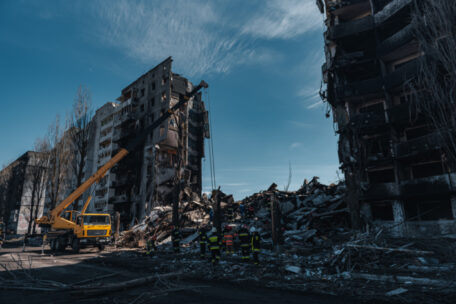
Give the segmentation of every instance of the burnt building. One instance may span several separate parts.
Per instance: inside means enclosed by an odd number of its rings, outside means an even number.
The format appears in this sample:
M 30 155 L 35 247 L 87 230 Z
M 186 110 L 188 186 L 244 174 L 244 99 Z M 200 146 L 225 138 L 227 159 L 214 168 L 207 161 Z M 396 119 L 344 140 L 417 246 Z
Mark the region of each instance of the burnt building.
M 322 68 L 323 79 L 327 86 L 322 96 L 331 105 L 334 120 L 339 138 L 339 158 L 348 189 L 347 200 L 352 213 L 352 219 L 355 226 L 361 225 L 360 219 L 366 223 L 385 226 L 392 235 L 414 237 L 456 234 L 456 174 L 447 163 L 442 148 L 441 138 L 423 113 L 413 105 L 413 97 L 407 87 L 417 74 L 424 55 L 416 38 L 414 16 L 416 0 L 317 0 L 320 10 L 326 14 L 325 49 L 326 61 Z
M 201 196 L 202 186 L 202 167 L 201 160 L 204 155 L 204 138 L 209 138 L 208 125 L 208 113 L 205 108 L 201 92 L 187 102 L 185 109 L 178 110 L 148 137 L 143 145 L 132 151 L 107 174 L 92 190 L 95 194 L 93 208 L 98 211 L 119 212 L 124 226 L 142 218 L 153 205 L 169 205 L 176 198 L 175 193 L 178 185 L 189 188 Z M 178 74 L 172 72 L 172 58 L 169 57 L 123 89 L 116 103 L 108 102 L 97 111 L 92 121 L 93 126 L 89 151 L 87 177 L 108 161 L 120 148 L 124 147 L 153 122 L 170 109 L 193 89 L 193 84 L 187 79 Z

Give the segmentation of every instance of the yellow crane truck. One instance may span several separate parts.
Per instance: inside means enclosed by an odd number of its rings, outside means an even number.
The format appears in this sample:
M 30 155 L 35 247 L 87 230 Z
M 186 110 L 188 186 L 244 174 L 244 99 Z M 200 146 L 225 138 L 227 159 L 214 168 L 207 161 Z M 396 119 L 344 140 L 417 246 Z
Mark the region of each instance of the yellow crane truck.
M 101 251 L 109 241 L 112 232 L 110 214 L 86 213 L 86 210 L 91 200 L 91 196 L 89 196 L 81 211 L 73 210 L 65 210 L 77 199 L 94 184 L 100 181 L 110 169 L 127 155 L 131 151 L 144 141 L 149 134 L 158 127 L 178 109 L 198 93 L 201 88 L 208 88 L 207 82 L 201 81 L 202 82 L 190 92 L 180 96 L 178 103 L 171 108 L 140 133 L 135 138 L 126 148 L 122 148 L 105 164 L 101 167 L 72 193 L 46 215 L 35 221 L 41 227 L 45 227 L 49 229 L 46 236 L 53 251 L 63 251 L 69 245 L 74 252 L 79 252 L 80 247 L 93 246 L 97 246 Z

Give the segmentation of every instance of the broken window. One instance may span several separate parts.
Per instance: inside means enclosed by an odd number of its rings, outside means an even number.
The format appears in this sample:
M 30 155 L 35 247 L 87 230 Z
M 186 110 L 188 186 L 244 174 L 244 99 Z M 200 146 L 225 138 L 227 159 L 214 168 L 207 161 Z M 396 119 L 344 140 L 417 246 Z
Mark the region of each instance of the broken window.
M 370 183 L 380 183 L 395 182 L 394 168 L 381 168 L 383 169 L 378 169 L 369 171 L 368 174 L 369 179 Z
M 140 109 L 141 112 L 144 112 L 145 108 L 144 104 L 141 104 Z
M 423 125 L 419 126 L 406 129 L 405 132 L 407 140 L 409 140 L 424 136 L 430 133 L 430 127 L 427 125 Z
M 414 180 L 415 179 L 444 174 L 444 172 L 443 167 L 441 161 L 435 161 L 433 162 L 424 163 L 416 164 L 412 165 L 412 170 Z
M 141 97 L 144 97 L 145 95 L 145 90 L 143 87 L 141 90 Z
M 155 90 L 156 89 L 156 85 L 154 80 L 152 83 L 152 90 Z
M 385 201 L 381 202 L 375 202 L 371 203 L 371 206 L 372 216 L 374 220 L 386 220 L 390 221 L 394 220 L 393 213 L 392 203 L 388 201 Z
M 164 91 L 162 93 L 161 100 L 163 103 L 166 99 L 166 92 Z
M 384 112 L 384 106 L 383 101 L 377 103 L 362 107 L 359 108 L 359 113 L 377 112 L 380 113 Z
M 152 97 L 149 102 L 150 108 L 152 108 L 155 104 L 155 97 Z
M 415 200 L 406 201 L 404 205 L 406 215 L 406 219 L 410 221 L 425 221 L 432 220 L 449 219 L 453 219 L 451 204 L 450 199 L 442 199 L 438 200 L 421 201 Z

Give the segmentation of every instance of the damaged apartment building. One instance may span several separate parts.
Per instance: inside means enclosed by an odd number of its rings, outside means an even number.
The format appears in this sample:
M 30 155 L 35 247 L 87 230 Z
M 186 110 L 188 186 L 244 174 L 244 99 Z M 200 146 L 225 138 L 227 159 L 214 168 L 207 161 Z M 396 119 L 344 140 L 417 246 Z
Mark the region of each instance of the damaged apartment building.
M 90 191 L 93 196 L 92 210 L 114 213 L 119 212 L 123 226 L 132 224 L 137 219 L 141 219 L 154 205 L 170 205 L 175 198 L 177 186 L 190 188 L 194 192 L 201 195 L 202 185 L 202 159 L 204 155 L 204 139 L 209 137 L 208 119 L 201 93 L 188 101 L 186 108 L 177 111 L 148 137 L 142 146 L 132 151 L 120 162 Z M 138 133 L 146 128 L 172 107 L 189 92 L 193 89 L 193 84 L 187 79 L 172 72 L 172 58 L 170 57 L 140 77 L 121 91 L 121 95 L 116 102 L 108 102 L 96 111 L 92 123 L 86 174 L 86 179 L 110 159 L 121 148 L 126 146 Z
M 414 34 L 416 24 L 413 20 L 415 0 L 318 0 L 317 4 L 326 17 L 325 47 L 326 61 L 322 68 L 326 91 L 322 92 L 322 97 L 331 105 L 337 132 L 339 136 L 339 158 L 348 189 L 347 199 L 355 226 L 362 225 L 352 214 L 360 214 L 364 223 L 384 226 L 393 236 L 416 237 L 427 237 L 456 234 L 456 175 L 445 160 L 441 137 L 419 109 L 411 105 L 413 98 L 406 85 L 418 74 L 420 61 L 424 55 Z
M 14 234 L 36 233 L 41 231 L 38 225 L 34 224 L 33 219 L 43 215 L 46 195 L 45 174 L 48 163 L 47 159 L 41 152 L 28 151 L 0 171 L 0 218 L 6 225 L 8 232 Z

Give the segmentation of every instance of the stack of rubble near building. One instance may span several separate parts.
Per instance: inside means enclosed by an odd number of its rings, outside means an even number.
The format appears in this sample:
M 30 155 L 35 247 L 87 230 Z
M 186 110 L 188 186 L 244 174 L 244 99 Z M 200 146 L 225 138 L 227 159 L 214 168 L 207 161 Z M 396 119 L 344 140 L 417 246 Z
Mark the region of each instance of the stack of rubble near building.
M 410 0 L 318 0 L 322 12 L 326 10 L 326 23 L 325 42 L 326 62 L 323 66 L 323 77 L 328 89 L 322 94 L 331 106 L 339 137 L 339 157 L 347 185 L 348 201 L 354 225 L 360 227 L 359 216 L 360 212 L 365 223 L 395 227 L 388 232 L 396 236 L 432 237 L 438 235 L 456 235 L 456 188 L 456 175 L 445 160 L 441 142 L 437 132 L 421 113 L 411 106 L 411 95 L 404 84 L 416 76 L 423 55 L 414 36 L 413 9 L 417 2 Z
M 222 223 L 236 227 L 243 225 L 256 228 L 260 233 L 267 247 L 272 248 L 272 235 L 271 204 L 274 199 L 277 203 L 280 215 L 277 225 L 280 231 L 280 242 L 285 250 L 296 252 L 314 250 L 318 248 L 331 246 L 333 241 L 347 240 L 349 223 L 343 195 L 345 188 L 343 183 L 327 186 L 319 183 L 315 176 L 309 183 L 305 183 L 298 191 L 278 191 L 274 183 L 267 191 L 254 194 L 235 204 L 232 196 L 219 191 L 216 197 L 220 200 Z M 155 207 L 142 223 L 125 232 L 118 244 L 122 246 L 138 246 L 140 240 L 144 240 L 156 235 L 158 243 L 169 241 L 172 223 L 172 208 L 168 206 Z M 204 195 L 202 199 L 187 187 L 186 194 L 178 207 L 180 215 L 179 226 L 185 236 L 190 236 L 189 241 L 199 227 L 206 226 L 210 227 L 213 223 L 209 222 L 210 209 L 216 209 L 215 197 L 208 198 Z M 243 217 L 240 211 L 239 204 L 243 204 L 246 210 Z M 214 212 L 214 221 L 215 223 L 216 212 Z
M 93 208 L 98 211 L 119 212 L 121 217 L 121 223 L 123 227 L 130 225 L 137 219 L 141 220 L 152 209 L 153 205 L 169 205 L 173 199 L 172 195 L 177 185 L 177 181 L 183 181 L 183 187 L 189 187 L 200 196 L 202 187 L 202 174 L 201 159 L 204 155 L 204 138 L 209 138 L 207 113 L 200 93 L 193 98 L 189 100 L 186 109 L 178 111 L 149 136 L 144 144 L 134 151 L 130 152 L 128 156 L 113 168 L 93 190 L 95 194 Z M 169 57 L 122 90 L 122 95 L 117 99 L 120 103 L 107 103 L 97 111 L 92 122 L 93 129 L 86 173 L 86 179 L 107 161 L 122 147 L 135 138 L 135 134 L 147 127 L 173 106 L 193 88 L 193 84 L 185 78 L 172 72 L 171 67 L 172 59 Z
M 419 299 L 427 303 L 450 303 L 454 293 L 456 265 L 454 255 L 456 248 L 455 242 L 440 240 L 397 239 L 389 237 L 388 229 L 377 227 L 361 232 L 349 229 L 349 216 L 345 201 L 345 185 L 341 183 L 329 185 L 320 184 L 316 177 L 296 191 L 280 191 L 274 183 L 268 190 L 253 194 L 241 201 L 234 203 L 231 196 L 220 193 L 224 222 L 236 228 L 244 225 L 257 228 L 262 238 L 260 267 L 241 262 L 240 255 L 222 254 L 223 263 L 214 272 L 209 261 L 200 259 L 196 228 L 210 223 L 208 214 L 209 208 L 216 206 L 215 200 L 188 195 L 181 202 L 181 219 L 180 226 L 184 236 L 180 255 L 174 255 L 171 250 L 172 212 L 170 207 L 156 207 L 144 222 L 123 233 L 117 244 L 121 246 L 144 247 L 146 239 L 156 235 L 159 246 L 152 256 L 155 271 L 160 272 L 184 271 L 191 279 L 205 279 L 244 284 L 256 284 L 275 288 L 354 296 L 363 300 L 382 299 L 386 301 L 401 300 L 405 303 L 414 303 Z M 279 240 L 279 251 L 273 248 L 271 219 L 272 215 L 271 207 L 275 201 L 280 212 L 280 227 L 283 234 Z M 245 207 L 244 217 L 240 211 L 240 203 Z M 232 215 L 230 204 L 236 206 Z

